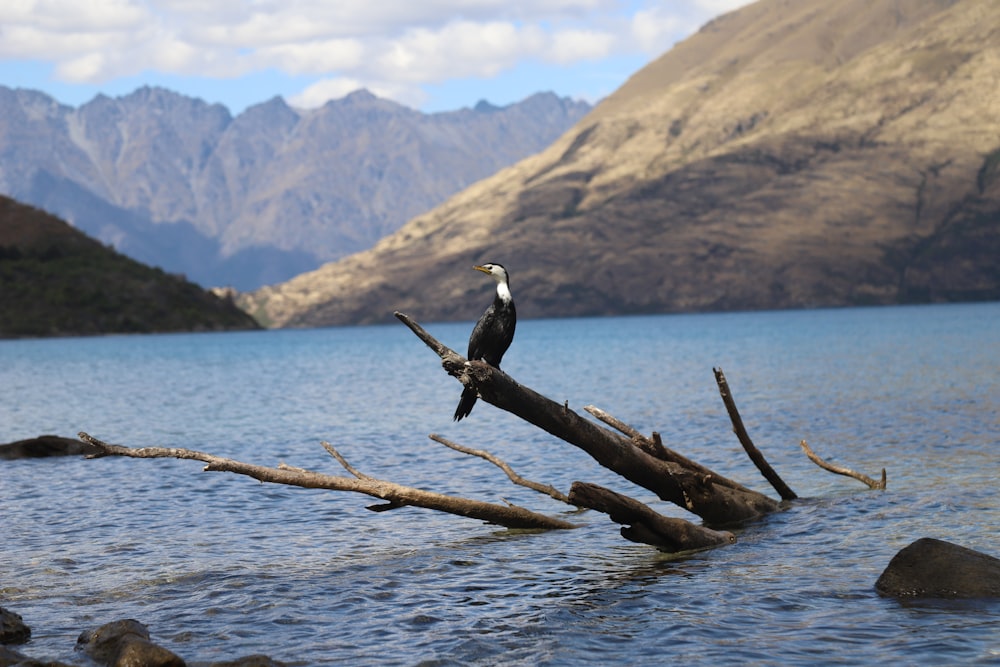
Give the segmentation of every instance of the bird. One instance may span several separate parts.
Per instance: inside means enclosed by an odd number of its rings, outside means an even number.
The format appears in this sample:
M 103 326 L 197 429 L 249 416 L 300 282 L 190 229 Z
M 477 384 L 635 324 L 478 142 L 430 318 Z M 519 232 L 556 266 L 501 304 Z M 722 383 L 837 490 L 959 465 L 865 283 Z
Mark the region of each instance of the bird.
M 509 274 L 503 265 L 494 262 L 474 266 L 473 269 L 491 275 L 497 283 L 496 294 L 492 303 L 485 311 L 474 327 L 469 339 L 467 360 L 482 360 L 494 367 L 499 368 L 503 356 L 512 342 L 516 325 L 516 310 L 510 289 Z M 465 387 L 462 393 L 460 401 L 454 414 L 454 421 L 459 421 L 469 415 L 478 398 L 478 390 L 473 387 Z

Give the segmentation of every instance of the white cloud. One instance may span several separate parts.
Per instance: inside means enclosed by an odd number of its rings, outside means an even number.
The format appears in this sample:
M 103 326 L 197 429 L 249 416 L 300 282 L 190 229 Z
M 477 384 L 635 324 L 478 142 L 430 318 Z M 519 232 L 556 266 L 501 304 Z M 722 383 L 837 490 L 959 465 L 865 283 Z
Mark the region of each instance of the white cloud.
M 754 0 L 695 0 L 694 5 L 704 13 L 713 16 L 740 8 L 745 5 L 749 4 Z
M 566 64 L 586 60 L 600 59 L 609 55 L 614 51 L 617 39 L 615 34 L 592 29 L 572 29 L 552 33 L 546 52 L 546 59 L 559 64 Z
M 639 48 L 644 52 L 651 55 L 658 55 L 668 49 L 676 39 L 676 35 L 686 27 L 686 20 L 675 13 L 669 13 L 661 7 L 655 7 L 636 12 L 632 19 L 631 26 L 631 32 Z
M 56 76 L 65 81 L 95 83 L 151 71 L 173 75 L 227 78 L 264 70 L 317 79 L 294 98 L 303 106 L 313 106 L 362 86 L 407 104 L 421 95 L 420 87 L 458 78 L 489 78 L 528 61 L 567 66 L 620 55 L 655 56 L 715 14 L 746 4 L 746 0 L 381 0 L 86 0 L 5 0 L 0 5 L 0 58 L 52 61 Z
M 394 100 L 399 103 L 412 108 L 420 107 L 427 95 L 417 86 L 413 86 L 367 82 L 363 82 L 358 79 L 345 77 L 322 80 L 309 86 L 299 94 L 291 97 L 287 100 L 291 106 L 303 109 L 317 108 L 331 100 L 341 98 L 360 89 L 366 89 L 379 97 Z
M 287 43 L 266 47 L 257 51 L 257 60 L 292 74 L 319 74 L 336 71 L 353 71 L 363 64 L 366 53 L 364 42 L 357 39 L 326 39 L 308 41 L 300 43 Z

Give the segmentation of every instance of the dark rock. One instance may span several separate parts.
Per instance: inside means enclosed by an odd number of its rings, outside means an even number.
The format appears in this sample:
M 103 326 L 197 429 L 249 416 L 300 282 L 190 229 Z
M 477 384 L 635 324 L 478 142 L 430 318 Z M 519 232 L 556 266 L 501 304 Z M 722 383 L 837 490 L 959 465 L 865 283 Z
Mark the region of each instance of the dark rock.
M 76 439 L 52 435 L 42 435 L 37 437 L 0 445 L 0 460 L 11 460 L 27 458 L 38 458 L 58 456 L 87 455 L 97 453 L 97 449 L 92 445 Z
M 185 667 L 185 661 L 170 651 L 150 641 L 147 626 L 131 618 L 106 624 L 96 629 L 82 633 L 78 639 L 76 648 L 97 662 L 112 667 Z
M 0 644 L 18 644 L 26 642 L 30 637 L 31 633 L 30 629 L 23 621 L 20 615 L 4 608 L 0 606 Z
M 71 665 L 58 661 L 37 660 L 12 649 L 0 645 L 0 667 L 74 667 Z
M 1000 597 L 1000 559 L 955 544 L 931 538 L 921 538 L 899 551 L 876 582 L 875 587 L 880 595 L 898 597 L 949 598 L 975 598 Z

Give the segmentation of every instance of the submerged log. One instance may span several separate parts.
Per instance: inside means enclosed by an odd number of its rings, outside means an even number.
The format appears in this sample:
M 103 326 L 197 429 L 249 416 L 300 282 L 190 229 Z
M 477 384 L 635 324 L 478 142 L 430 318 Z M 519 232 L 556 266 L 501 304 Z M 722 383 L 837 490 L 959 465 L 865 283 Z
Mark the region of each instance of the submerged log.
M 674 553 L 707 549 L 737 542 L 734 534 L 727 531 L 716 531 L 681 519 L 663 516 L 643 503 L 595 484 L 575 482 L 570 491 L 570 502 L 608 514 L 613 521 L 623 525 L 620 532 L 623 537 L 631 541 L 649 544 L 667 552 Z

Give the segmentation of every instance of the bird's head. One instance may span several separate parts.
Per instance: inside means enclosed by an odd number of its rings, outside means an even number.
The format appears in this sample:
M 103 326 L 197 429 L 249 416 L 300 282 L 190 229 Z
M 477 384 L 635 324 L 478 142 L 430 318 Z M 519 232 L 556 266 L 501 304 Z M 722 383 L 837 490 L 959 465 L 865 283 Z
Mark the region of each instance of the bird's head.
M 476 270 L 491 275 L 498 284 L 509 282 L 509 276 L 504 266 L 498 263 L 484 263 L 484 264 L 472 267 Z

